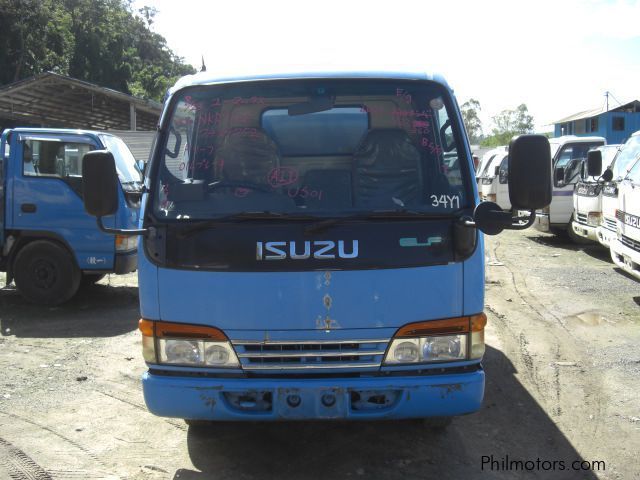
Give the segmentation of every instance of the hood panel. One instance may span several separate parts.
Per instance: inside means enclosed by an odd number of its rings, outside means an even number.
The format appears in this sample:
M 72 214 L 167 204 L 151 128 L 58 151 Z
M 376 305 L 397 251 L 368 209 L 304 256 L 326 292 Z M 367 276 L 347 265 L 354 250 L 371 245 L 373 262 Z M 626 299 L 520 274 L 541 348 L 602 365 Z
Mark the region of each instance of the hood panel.
M 189 270 L 158 269 L 160 320 L 173 321 L 215 326 L 227 330 L 289 330 L 365 328 L 396 328 L 410 322 L 462 315 L 463 299 L 463 263 L 414 268 L 359 271 L 257 272 L 201 272 Z

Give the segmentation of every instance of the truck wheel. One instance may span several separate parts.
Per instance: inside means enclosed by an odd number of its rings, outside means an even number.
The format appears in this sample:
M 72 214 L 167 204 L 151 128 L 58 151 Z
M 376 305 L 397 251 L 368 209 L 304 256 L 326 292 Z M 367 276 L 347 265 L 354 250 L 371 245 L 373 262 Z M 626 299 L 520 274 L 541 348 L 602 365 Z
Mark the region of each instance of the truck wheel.
M 81 283 L 81 287 L 85 287 L 94 285 L 96 283 L 102 279 L 107 275 L 105 274 L 83 273 L 82 274 Z
M 67 301 L 76 293 L 80 285 L 81 273 L 72 256 L 66 249 L 55 243 L 44 240 L 38 240 L 28 244 L 18 252 L 13 265 L 14 277 L 17 289 L 22 296 L 30 302 L 43 305 L 57 305 Z
M 572 224 L 574 220 L 574 216 L 572 214 L 569 224 L 567 228 L 567 233 L 570 239 L 575 243 L 579 245 L 587 245 L 592 244 L 594 243 L 590 240 L 579 235 L 578 235 L 573 231 Z

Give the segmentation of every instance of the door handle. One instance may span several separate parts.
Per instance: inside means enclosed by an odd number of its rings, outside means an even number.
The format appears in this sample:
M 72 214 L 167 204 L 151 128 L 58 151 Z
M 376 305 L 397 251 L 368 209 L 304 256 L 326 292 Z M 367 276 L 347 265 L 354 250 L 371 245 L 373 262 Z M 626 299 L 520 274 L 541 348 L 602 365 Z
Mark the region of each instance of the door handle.
M 36 205 L 31 203 L 23 203 L 25 204 L 21 204 L 21 211 L 24 213 L 35 213 L 37 209 Z

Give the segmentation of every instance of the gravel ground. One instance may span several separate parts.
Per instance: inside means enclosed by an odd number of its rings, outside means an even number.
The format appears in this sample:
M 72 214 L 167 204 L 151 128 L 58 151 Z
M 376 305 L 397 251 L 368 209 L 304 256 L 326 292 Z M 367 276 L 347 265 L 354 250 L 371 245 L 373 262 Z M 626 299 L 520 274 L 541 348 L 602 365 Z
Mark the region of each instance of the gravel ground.
M 478 413 L 456 419 L 445 433 L 429 431 L 416 422 L 344 423 L 223 424 L 207 430 L 189 428 L 180 420 L 154 417 L 145 410 L 139 379 L 144 370 L 136 328 L 138 319 L 136 275 L 104 278 L 98 285 L 84 289 L 72 302 L 54 309 L 27 305 L 11 286 L 0 291 L 0 479 L 113 479 L 393 478 L 493 478 L 640 479 L 640 349 L 640 283 L 614 269 L 606 251 L 597 246 L 577 247 L 564 238 L 529 231 L 504 233 L 487 241 L 487 351 L 484 363 L 487 375 L 485 403 Z M 506 460 L 532 461 L 532 471 L 506 469 Z M 586 470 L 573 471 L 572 462 L 577 461 L 602 463 Z

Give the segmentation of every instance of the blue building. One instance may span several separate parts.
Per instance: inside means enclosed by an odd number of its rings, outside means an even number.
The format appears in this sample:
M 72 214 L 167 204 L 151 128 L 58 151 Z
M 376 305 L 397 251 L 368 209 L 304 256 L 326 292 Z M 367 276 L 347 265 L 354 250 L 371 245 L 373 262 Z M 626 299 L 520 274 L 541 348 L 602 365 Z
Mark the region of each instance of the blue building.
M 603 108 L 585 111 L 573 115 L 554 122 L 554 137 L 565 135 L 590 136 L 601 136 L 606 138 L 608 144 L 617 144 L 622 143 L 634 132 L 640 129 L 640 101 L 636 100 L 607 110 Z

